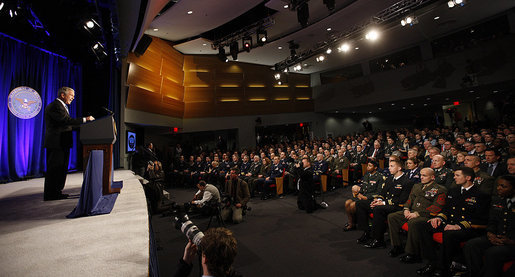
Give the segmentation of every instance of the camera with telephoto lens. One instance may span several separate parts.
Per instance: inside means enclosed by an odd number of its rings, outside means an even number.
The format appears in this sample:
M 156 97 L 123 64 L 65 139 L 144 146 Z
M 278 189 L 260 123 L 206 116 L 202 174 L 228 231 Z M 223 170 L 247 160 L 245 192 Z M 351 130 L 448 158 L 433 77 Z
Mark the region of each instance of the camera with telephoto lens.
M 181 216 L 176 216 L 173 220 L 175 224 L 175 229 L 180 230 L 185 234 L 187 238 L 193 242 L 197 247 L 199 247 L 203 237 L 204 237 L 204 233 L 195 225 L 190 220 L 187 214 L 185 214 Z

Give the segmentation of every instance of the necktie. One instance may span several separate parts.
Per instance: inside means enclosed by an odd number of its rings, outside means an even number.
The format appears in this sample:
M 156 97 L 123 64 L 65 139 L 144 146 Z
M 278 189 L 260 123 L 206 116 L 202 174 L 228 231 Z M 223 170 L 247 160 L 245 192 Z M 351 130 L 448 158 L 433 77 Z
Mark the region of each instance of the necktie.
M 489 164 L 489 166 L 487 170 L 488 175 L 492 176 L 494 167 L 493 168 L 493 164 Z
M 64 105 L 65 108 L 69 116 L 69 110 L 67 106 L 68 105 Z
M 507 208 L 510 209 L 512 205 L 512 203 L 511 199 L 508 199 L 507 202 Z

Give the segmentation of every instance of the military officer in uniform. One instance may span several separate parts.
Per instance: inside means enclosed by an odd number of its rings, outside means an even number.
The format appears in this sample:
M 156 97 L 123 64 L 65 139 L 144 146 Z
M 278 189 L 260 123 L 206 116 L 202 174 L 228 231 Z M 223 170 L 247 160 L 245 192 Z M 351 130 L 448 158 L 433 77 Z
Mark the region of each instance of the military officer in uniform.
M 265 178 L 264 191 L 268 193 L 265 196 L 265 198 L 270 196 L 271 193 L 270 188 L 271 185 L 276 183 L 276 182 L 275 178 L 280 177 L 281 177 L 283 173 L 283 169 L 280 163 L 278 162 L 280 161 L 278 156 L 274 156 L 273 163 L 270 168 L 270 170 L 269 175 Z
M 326 174 L 329 168 L 327 163 L 324 159 L 323 154 L 319 153 L 318 155 L 317 153 L 316 159 L 313 165 L 313 178 L 315 183 L 317 182 L 321 182 L 321 175 Z
M 446 204 L 443 211 L 426 223 L 423 222 L 412 225 L 414 231 L 420 234 L 420 245 L 422 257 L 429 261 L 427 265 L 417 270 L 418 275 L 427 275 L 433 273 L 433 276 L 449 276 L 450 266 L 453 258 L 461 253 L 460 243 L 484 234 L 484 229 L 488 220 L 488 209 L 490 202 L 490 196 L 481 192 L 479 187 L 474 185 L 473 181 L 475 177 L 474 171 L 470 168 L 462 167 L 455 171 L 454 175 L 455 183 L 460 187 L 452 187 L 448 192 L 446 198 Z M 440 255 L 437 255 L 433 240 L 433 232 L 443 232 L 443 240 Z
M 497 181 L 497 188 L 498 196 L 492 202 L 487 229 L 487 235 L 469 240 L 465 245 L 463 249 L 469 272 L 472 277 L 484 276 L 489 277 L 502 276 L 502 267 L 505 262 L 515 259 L 515 177 L 512 175 L 503 175 Z
M 401 205 L 407 201 L 412 185 L 407 176 L 402 170 L 402 162 L 398 161 L 392 161 L 389 165 L 389 169 L 392 176 L 387 178 L 380 194 L 374 197 L 373 202 L 363 201 L 356 202 L 356 213 L 358 229 L 363 230 L 363 234 L 358 240 L 359 245 L 364 243 L 367 248 L 372 248 L 385 247 L 384 236 L 387 227 L 386 222 L 388 214 L 402 209 Z M 373 213 L 372 228 L 369 227 L 368 218 L 371 212 Z
M 349 168 L 350 162 L 346 156 L 345 157 L 344 152 L 342 149 L 338 150 L 338 156 L 334 159 L 333 166 L 331 172 L 331 186 L 336 188 L 339 181 L 340 179 L 336 176 L 341 176 L 342 172 L 342 170 L 347 169 Z M 342 184 L 341 181 L 340 184 Z
M 260 171 L 261 167 L 261 163 L 259 155 L 255 155 L 252 162 L 248 172 L 247 172 L 245 176 L 242 177 L 243 180 L 246 181 L 249 186 L 251 197 L 253 197 L 256 190 L 256 180 L 258 179 L 258 175 Z
M 473 155 L 468 155 L 465 157 L 464 166 L 473 169 L 475 173 L 474 185 L 478 186 L 480 191 L 486 194 L 491 195 L 496 195 L 496 188 L 494 185 L 494 178 L 485 172 L 480 170 L 480 157 Z
M 240 177 L 242 177 L 246 175 L 249 171 L 250 170 L 251 162 L 249 161 L 249 157 L 248 155 L 244 155 L 243 160 L 240 167 Z
M 367 165 L 367 172 L 363 178 L 361 185 L 353 185 L 352 190 L 353 198 L 346 200 L 345 205 L 345 210 L 348 218 L 348 222 L 345 226 L 343 230 L 348 231 L 355 229 L 355 224 L 356 202 L 359 201 L 367 201 L 367 203 L 371 203 L 374 196 L 378 195 L 384 185 L 385 177 L 380 173 L 377 170 L 378 165 L 376 161 L 370 161 Z
M 389 232 L 391 243 L 393 247 L 387 255 L 395 257 L 404 252 L 408 253 L 405 256 L 401 257 L 401 261 L 409 263 L 420 261 L 420 257 L 419 234 L 414 231 L 409 227 L 417 222 L 426 222 L 432 217 L 440 213 L 445 203 L 445 194 L 448 190 L 444 187 L 439 185 L 435 182 L 434 170 L 430 168 L 423 168 L 420 172 L 420 177 L 421 183 L 415 184 L 402 210 L 388 215 Z M 408 223 L 408 234 L 406 246 L 402 247 L 399 232 L 404 223 Z
M 435 173 L 435 181 L 436 183 L 445 187 L 448 189 L 450 188 L 452 183 L 453 183 L 453 174 L 452 170 L 446 167 L 445 166 L 445 158 L 441 155 L 434 155 L 432 159 L 432 168 L 434 169 Z
M 362 146 L 357 144 L 356 148 L 356 152 L 350 164 L 351 168 L 350 176 L 349 176 L 351 179 L 351 183 L 354 183 L 358 181 L 362 176 L 362 164 L 367 162 L 367 157 L 365 154 L 362 150 Z

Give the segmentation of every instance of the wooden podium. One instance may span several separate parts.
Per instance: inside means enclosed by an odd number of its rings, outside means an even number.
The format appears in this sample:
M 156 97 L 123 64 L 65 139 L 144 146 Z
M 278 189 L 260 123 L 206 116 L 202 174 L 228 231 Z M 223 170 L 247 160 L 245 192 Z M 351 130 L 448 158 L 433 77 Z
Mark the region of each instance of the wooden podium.
M 119 193 L 121 189 L 119 188 L 112 188 L 113 156 L 113 145 L 116 140 L 116 129 L 113 115 L 110 115 L 81 125 L 80 130 L 80 140 L 83 145 L 83 168 L 86 168 L 89 158 L 90 152 L 93 150 L 102 150 L 104 153 L 102 180 L 102 190 L 104 195 L 115 193 Z

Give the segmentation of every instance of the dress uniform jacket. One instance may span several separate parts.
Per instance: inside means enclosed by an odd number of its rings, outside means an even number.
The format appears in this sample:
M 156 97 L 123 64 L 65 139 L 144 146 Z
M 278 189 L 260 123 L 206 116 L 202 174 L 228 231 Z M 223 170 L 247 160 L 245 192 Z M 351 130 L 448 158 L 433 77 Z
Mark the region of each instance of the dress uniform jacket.
M 326 161 L 324 160 L 320 161 L 315 161 L 313 165 L 313 174 L 316 176 L 322 175 L 328 171 L 328 165 Z
M 420 182 L 420 171 L 422 170 L 418 167 L 412 170 L 409 170 L 409 169 L 405 171 L 405 174 L 407 174 L 409 179 L 415 184 Z
M 356 153 L 355 157 L 354 155 L 353 163 L 357 163 L 358 165 L 363 164 L 367 162 L 367 157 L 364 152 L 365 151 L 361 151 L 361 152 Z
M 409 194 L 412 188 L 413 184 L 408 178 L 407 174 L 404 174 L 395 181 L 394 175 L 387 178 L 379 196 L 378 197 L 383 199 L 387 205 L 399 206 L 403 204 L 407 201 Z
M 252 162 L 249 169 L 249 174 L 250 172 L 252 176 L 250 177 L 257 177 L 258 173 L 259 174 L 262 164 L 261 162 Z
M 372 199 L 375 196 L 377 196 L 383 187 L 386 178 L 380 173 L 377 170 L 373 173 L 367 172 L 363 178 L 362 184 L 359 186 L 361 187 L 360 192 L 362 194 L 368 199 Z
M 494 178 L 483 171 L 477 171 L 478 172 L 475 172 L 476 176 L 474 180 L 474 186 L 478 186 L 480 191 L 486 194 L 491 195 L 496 195 L 496 186 L 494 185 L 495 181 Z
M 462 229 L 466 229 L 474 227 L 486 226 L 488 219 L 488 209 L 490 202 L 490 196 L 481 192 L 479 187 L 475 185 L 468 190 L 463 190 L 463 195 L 461 187 L 454 187 L 449 190 L 446 197 L 446 204 L 442 212 L 437 215 L 437 217 L 441 218 L 445 224 L 458 224 Z
M 276 166 L 276 164 L 272 164 L 270 168 L 270 170 L 269 177 L 272 178 L 281 177 L 283 172 L 283 169 L 279 162 Z M 274 181 L 275 183 L 275 180 Z
M 408 198 L 408 199 L 404 205 L 404 209 L 407 209 L 411 212 L 415 212 L 419 214 L 419 216 L 429 218 L 430 216 L 434 216 L 440 213 L 445 204 L 445 199 L 447 190 L 444 186 L 439 185 L 435 182 L 425 185 L 421 183 L 415 184 Z
M 387 144 L 384 149 L 384 154 L 389 155 L 390 155 L 395 151 L 397 150 L 397 146 L 394 144 Z
M 504 235 L 513 241 L 515 238 L 515 203 L 512 203 L 510 208 L 508 210 L 507 203 L 507 199 L 505 198 L 496 197 L 492 202 L 490 209 L 489 220 L 488 219 L 487 231 L 497 235 Z
M 435 182 L 449 189 L 454 180 L 454 175 L 452 170 L 448 168 L 444 167 L 443 167 L 439 169 L 435 169 Z
M 250 162 L 244 162 L 241 164 L 240 171 L 240 175 L 245 175 L 249 172 L 251 164 Z
M 345 156 L 341 156 L 343 157 L 338 157 L 334 159 L 333 167 L 332 170 L 334 173 L 334 170 L 339 170 L 341 174 L 341 170 L 343 169 L 347 169 L 349 167 L 350 163 L 349 159 Z
M 433 181 L 430 183 L 425 185 L 421 183 L 415 184 L 404 206 L 404 210 L 408 210 L 410 212 L 418 213 L 418 217 L 409 220 L 405 218 L 404 211 L 399 211 L 388 215 L 389 233 L 391 241 L 393 246 L 400 246 L 402 241 L 400 236 L 399 231 L 404 223 L 408 222 L 408 235 L 405 248 L 406 252 L 411 254 L 418 255 L 420 251 L 420 233 L 412 227 L 417 224 L 424 224 L 432 216 L 434 216 L 440 212 L 445 204 L 445 196 L 447 189 Z

